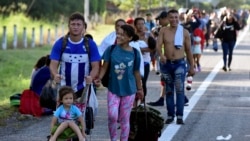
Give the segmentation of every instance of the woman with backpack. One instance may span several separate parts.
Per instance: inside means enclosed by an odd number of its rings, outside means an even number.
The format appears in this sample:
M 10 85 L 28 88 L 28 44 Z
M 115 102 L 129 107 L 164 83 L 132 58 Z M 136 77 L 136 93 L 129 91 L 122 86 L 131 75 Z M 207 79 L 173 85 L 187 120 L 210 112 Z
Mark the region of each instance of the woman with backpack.
M 95 80 L 96 85 L 101 85 L 101 80 L 106 72 L 109 65 L 110 65 L 110 79 L 108 87 L 108 93 L 107 97 L 108 107 L 108 124 L 110 136 L 111 141 L 116 141 L 118 137 L 117 130 L 117 121 L 119 120 L 120 125 L 121 129 L 120 141 L 127 141 L 129 136 L 130 126 L 130 113 L 132 109 L 135 98 L 143 99 L 143 92 L 142 88 L 140 70 L 139 72 L 140 64 L 140 58 L 139 51 L 132 48 L 129 44 L 130 41 L 134 41 L 138 40 L 138 36 L 136 35 L 133 27 L 129 25 L 122 25 L 117 32 L 117 43 L 113 49 L 111 54 L 111 46 L 106 49 L 102 57 L 104 63 L 101 68 L 98 79 Z

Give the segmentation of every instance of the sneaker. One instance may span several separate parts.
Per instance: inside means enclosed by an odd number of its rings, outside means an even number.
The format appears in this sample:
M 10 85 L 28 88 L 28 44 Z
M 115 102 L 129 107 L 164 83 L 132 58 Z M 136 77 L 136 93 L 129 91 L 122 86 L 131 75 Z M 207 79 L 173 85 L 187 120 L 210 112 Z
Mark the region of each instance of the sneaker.
M 177 119 L 176 124 L 181 125 L 183 125 L 184 124 L 183 119 Z
M 160 75 L 160 72 L 158 71 L 156 71 L 156 75 Z
M 147 103 L 148 105 L 153 106 L 164 106 L 164 99 L 165 98 L 161 97 L 155 102 L 151 102 Z
M 228 69 L 224 66 L 222 69 L 226 72 L 227 70 Z
M 230 68 L 227 69 L 230 71 L 232 71 L 232 69 Z
M 201 72 L 201 67 L 199 65 L 197 68 L 198 73 L 199 72 Z
M 168 118 L 165 122 L 165 124 L 169 124 L 173 122 L 174 120 L 174 118 L 172 117 L 168 117 Z
M 187 102 L 183 105 L 185 106 L 189 106 L 189 103 Z

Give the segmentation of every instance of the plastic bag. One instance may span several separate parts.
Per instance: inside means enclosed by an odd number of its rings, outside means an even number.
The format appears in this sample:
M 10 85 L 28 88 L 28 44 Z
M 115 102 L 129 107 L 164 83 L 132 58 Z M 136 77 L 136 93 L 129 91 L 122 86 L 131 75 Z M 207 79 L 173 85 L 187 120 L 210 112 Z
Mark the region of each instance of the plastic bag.
M 40 105 L 43 107 L 48 108 L 54 110 L 56 109 L 56 101 L 57 89 L 56 85 L 53 84 L 52 80 L 48 80 L 44 87 L 43 87 L 40 97 Z

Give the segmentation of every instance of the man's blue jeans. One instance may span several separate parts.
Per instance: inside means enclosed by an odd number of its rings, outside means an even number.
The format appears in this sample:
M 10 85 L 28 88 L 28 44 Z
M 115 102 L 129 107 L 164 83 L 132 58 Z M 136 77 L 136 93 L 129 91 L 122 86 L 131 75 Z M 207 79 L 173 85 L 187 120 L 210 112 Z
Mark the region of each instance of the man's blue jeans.
M 173 61 L 167 61 L 165 64 L 161 63 L 161 72 L 165 81 L 166 85 L 165 84 L 166 90 L 166 100 L 167 106 L 168 116 L 174 118 L 176 114 L 177 118 L 181 118 L 183 117 L 184 109 L 184 94 L 185 92 L 184 87 L 186 72 L 186 63 L 185 59 L 179 59 L 181 60 Z M 176 90 L 176 105 L 174 99 L 174 94 Z M 176 113 L 175 110 L 175 104 L 176 106 Z

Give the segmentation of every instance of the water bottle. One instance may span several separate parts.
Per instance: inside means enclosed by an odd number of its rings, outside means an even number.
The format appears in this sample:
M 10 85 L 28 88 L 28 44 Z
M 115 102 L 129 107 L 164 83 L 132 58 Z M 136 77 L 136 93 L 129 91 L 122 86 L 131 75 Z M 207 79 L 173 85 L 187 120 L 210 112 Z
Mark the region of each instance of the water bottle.
M 187 79 L 187 83 L 186 90 L 190 91 L 191 89 L 193 78 L 192 76 L 188 76 Z

